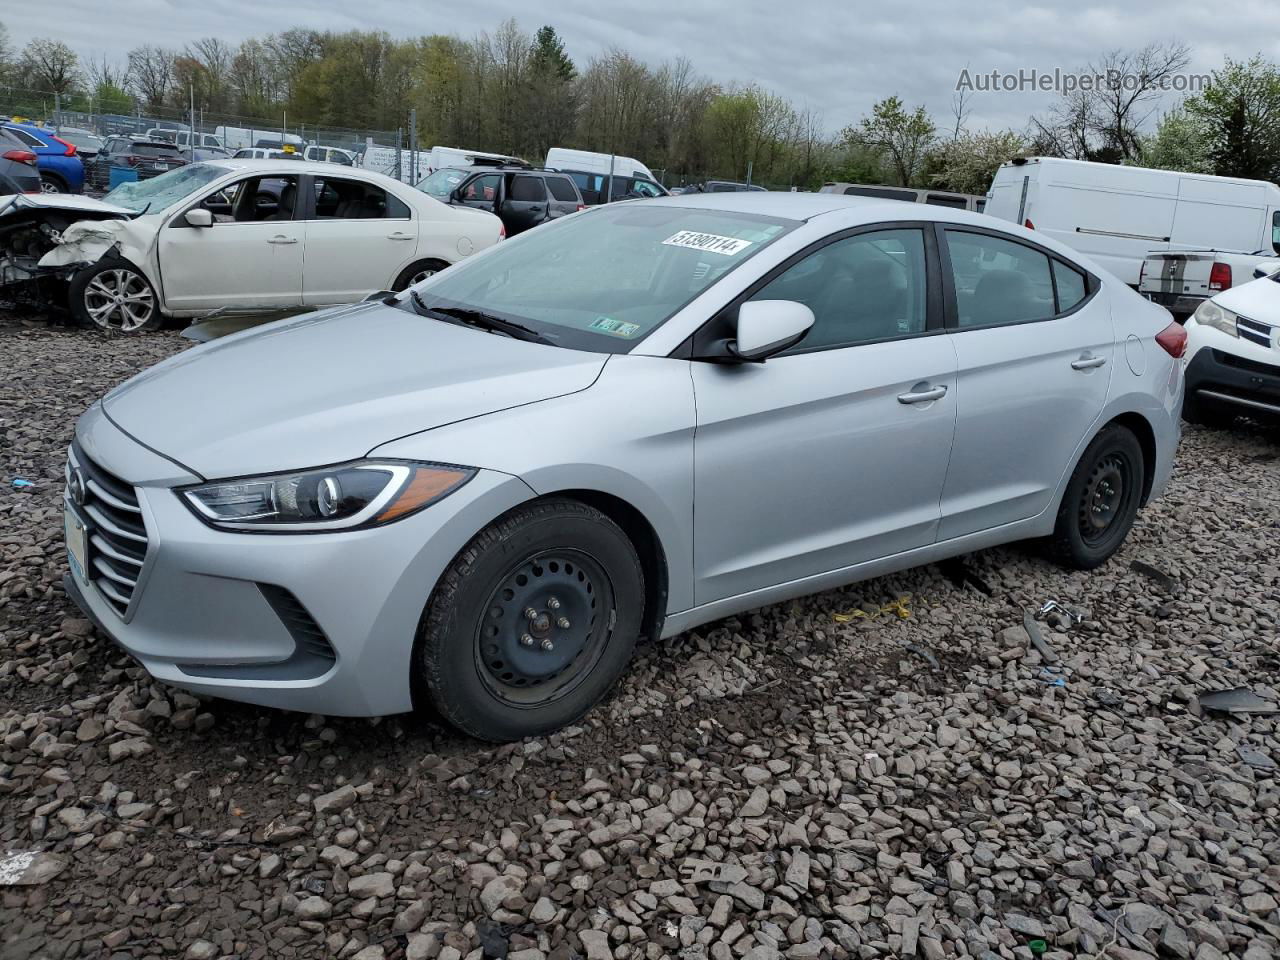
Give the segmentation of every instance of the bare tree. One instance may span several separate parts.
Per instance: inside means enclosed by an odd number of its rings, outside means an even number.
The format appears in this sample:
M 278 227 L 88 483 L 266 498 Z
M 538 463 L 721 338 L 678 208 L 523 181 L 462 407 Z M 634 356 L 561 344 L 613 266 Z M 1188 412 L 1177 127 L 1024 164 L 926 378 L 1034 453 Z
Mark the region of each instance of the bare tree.
M 127 84 L 128 78 L 127 68 L 111 63 L 104 54 L 100 61 L 90 61 L 85 68 L 90 86 L 95 90 L 105 86 L 123 90 Z
M 173 74 L 176 55 L 173 51 L 151 45 L 144 45 L 128 51 L 128 69 L 129 81 L 135 92 L 151 107 L 159 106 L 163 103 L 173 81 Z
M 1153 43 L 1137 51 L 1111 51 L 1096 66 L 1091 65 L 1092 72 L 1106 78 L 1103 88 L 1095 93 L 1095 130 L 1105 146 L 1117 151 L 1124 161 L 1139 160 L 1142 150 L 1140 129 L 1156 110 L 1160 98 L 1172 77 L 1187 66 L 1190 61 L 1190 49 L 1185 43 L 1163 43 Z
M 61 94 L 67 93 L 79 81 L 78 57 L 65 43 L 47 38 L 34 38 L 25 46 L 22 56 L 23 69 L 31 75 L 40 90 Z
M 958 89 L 952 96 L 951 112 L 954 122 L 952 132 L 952 141 L 958 140 L 965 131 L 965 123 L 972 108 L 971 103 L 973 93 L 972 89 Z

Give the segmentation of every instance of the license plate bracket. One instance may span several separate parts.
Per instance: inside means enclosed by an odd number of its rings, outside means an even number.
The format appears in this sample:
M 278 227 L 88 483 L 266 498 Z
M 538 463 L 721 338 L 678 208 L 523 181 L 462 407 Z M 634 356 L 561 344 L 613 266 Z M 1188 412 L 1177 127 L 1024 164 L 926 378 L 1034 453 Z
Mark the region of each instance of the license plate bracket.
M 68 563 L 73 575 L 82 585 L 89 585 L 87 573 L 89 532 L 86 526 L 68 506 L 64 511 L 64 531 Z

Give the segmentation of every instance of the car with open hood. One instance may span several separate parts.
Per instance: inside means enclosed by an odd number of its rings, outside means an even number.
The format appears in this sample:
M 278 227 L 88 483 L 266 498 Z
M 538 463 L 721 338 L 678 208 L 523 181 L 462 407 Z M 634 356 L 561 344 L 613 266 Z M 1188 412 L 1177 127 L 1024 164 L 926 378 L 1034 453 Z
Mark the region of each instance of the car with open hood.
M 1121 546 L 1140 508 L 1165 489 L 1178 440 L 1183 330 L 1160 309 L 1067 248 L 1024 229 L 960 210 L 820 194 L 731 193 L 619 203 L 568 216 L 495 246 L 396 295 L 263 325 L 178 354 L 115 389 L 80 418 L 66 468 L 67 590 L 105 632 L 161 680 L 208 695 L 331 715 L 390 714 L 430 705 L 464 732 L 495 741 L 538 735 L 581 718 L 616 682 L 641 638 L 655 640 L 756 607 L 1013 540 L 1040 539 L 1049 555 L 1078 570 L 1100 566 Z

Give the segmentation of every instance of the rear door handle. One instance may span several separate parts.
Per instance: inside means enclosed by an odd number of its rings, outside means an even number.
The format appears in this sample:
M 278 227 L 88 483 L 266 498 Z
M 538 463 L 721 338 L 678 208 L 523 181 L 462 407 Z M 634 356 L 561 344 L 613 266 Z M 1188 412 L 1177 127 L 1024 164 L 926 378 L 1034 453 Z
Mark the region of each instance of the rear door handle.
M 397 241 L 406 241 L 414 239 L 413 236 L 400 232 L 387 235 L 390 240 Z
M 1074 370 L 1081 371 L 1098 368 L 1104 365 L 1108 360 L 1102 356 L 1091 356 L 1089 357 L 1083 357 L 1072 362 L 1071 365 Z
M 295 238 L 290 238 L 282 235 L 277 235 L 266 242 L 273 244 L 294 244 L 299 241 Z
M 943 398 L 947 392 L 947 388 L 944 384 L 923 390 L 910 392 L 898 395 L 898 401 L 903 404 L 914 404 L 932 402 Z

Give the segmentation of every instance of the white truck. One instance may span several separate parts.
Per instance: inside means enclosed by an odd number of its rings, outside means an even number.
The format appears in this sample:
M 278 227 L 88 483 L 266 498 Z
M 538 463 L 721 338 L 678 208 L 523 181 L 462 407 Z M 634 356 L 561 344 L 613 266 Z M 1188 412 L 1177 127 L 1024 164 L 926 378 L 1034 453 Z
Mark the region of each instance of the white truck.
M 265 127 L 257 128 L 243 128 L 221 125 L 216 127 L 213 134 L 222 144 L 225 149 L 232 151 L 253 147 L 274 148 L 278 149 L 289 143 L 300 150 L 306 145 L 300 136 L 286 133 L 282 134 L 280 130 Z
M 1147 255 L 1217 250 L 1248 252 L 1262 250 L 1270 255 L 1280 221 L 1280 186 L 1261 181 L 1044 157 L 1014 159 L 998 168 L 988 198 L 985 213 L 1043 232 L 1091 257 L 1129 285 L 1138 288 Z
M 1260 266 L 1274 263 L 1280 251 L 1280 212 L 1272 226 L 1270 243 L 1251 251 L 1236 251 L 1212 249 L 1170 252 L 1152 252 L 1145 258 L 1139 277 L 1138 291 L 1152 301 L 1165 307 L 1177 318 L 1182 319 L 1194 313 L 1201 304 L 1218 293 L 1254 279 Z

